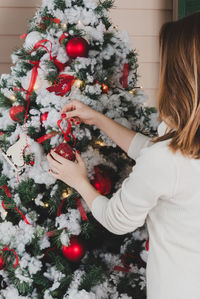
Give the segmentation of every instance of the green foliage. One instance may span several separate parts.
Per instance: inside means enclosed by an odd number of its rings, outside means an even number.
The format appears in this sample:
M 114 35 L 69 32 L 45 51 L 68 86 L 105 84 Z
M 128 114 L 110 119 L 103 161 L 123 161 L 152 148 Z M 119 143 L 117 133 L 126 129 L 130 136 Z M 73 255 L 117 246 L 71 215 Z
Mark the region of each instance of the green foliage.
M 32 198 L 36 198 L 39 193 L 41 193 L 42 189 L 42 188 L 46 187 L 43 185 L 39 185 L 35 183 L 33 179 L 29 179 L 25 181 L 23 181 L 19 184 L 17 189 L 16 190 L 16 191 L 19 195 L 20 198 L 23 203 L 24 204 L 26 205 L 32 201 Z
M 64 0 L 54 0 L 54 9 L 59 9 L 63 11 L 66 9 L 66 5 Z
M 12 107 L 12 101 L 3 94 L 0 92 L 0 107 L 3 107 L 8 108 Z
M 110 10 L 114 5 L 114 0 L 105 0 L 103 1 L 99 0 L 99 2 L 97 8 L 96 7 L 95 12 L 101 15 L 103 14 L 104 10 Z
M 90 267 L 88 267 L 87 271 L 84 276 L 83 274 L 82 280 L 79 286 L 79 290 L 81 290 L 83 289 L 89 292 L 93 286 L 97 285 L 101 283 L 105 280 L 105 275 L 103 267 L 100 265 L 91 265 L 90 263 Z

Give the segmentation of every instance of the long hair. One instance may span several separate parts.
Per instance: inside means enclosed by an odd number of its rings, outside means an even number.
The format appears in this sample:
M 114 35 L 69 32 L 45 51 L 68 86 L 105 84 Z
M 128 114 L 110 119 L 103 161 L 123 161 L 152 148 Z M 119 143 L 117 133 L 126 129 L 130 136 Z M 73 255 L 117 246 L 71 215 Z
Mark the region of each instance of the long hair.
M 165 23 L 162 27 L 160 31 L 159 41 L 160 45 L 160 60 L 161 64 L 160 71 L 160 82 L 158 96 L 158 107 L 161 119 L 167 124 L 170 129 L 166 134 L 153 140 L 155 142 L 171 139 L 169 145 L 170 149 L 174 152 L 180 150 L 183 155 L 191 158 L 200 159 L 200 12 L 195 13 L 177 21 Z

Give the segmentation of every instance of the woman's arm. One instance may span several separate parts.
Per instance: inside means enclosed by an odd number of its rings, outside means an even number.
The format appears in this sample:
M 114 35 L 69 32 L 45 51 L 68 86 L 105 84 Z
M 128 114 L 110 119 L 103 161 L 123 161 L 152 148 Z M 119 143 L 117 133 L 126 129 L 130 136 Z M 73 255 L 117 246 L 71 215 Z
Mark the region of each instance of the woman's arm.
M 111 119 L 98 112 L 79 101 L 75 100 L 73 100 L 73 101 L 63 107 L 62 112 L 61 111 L 62 115 L 63 116 L 69 119 L 70 118 L 76 118 L 76 120 L 80 121 L 87 124 L 96 126 L 101 130 L 109 137 L 123 150 L 127 153 L 130 145 L 133 138 L 136 134 L 137 133 L 123 126 Z

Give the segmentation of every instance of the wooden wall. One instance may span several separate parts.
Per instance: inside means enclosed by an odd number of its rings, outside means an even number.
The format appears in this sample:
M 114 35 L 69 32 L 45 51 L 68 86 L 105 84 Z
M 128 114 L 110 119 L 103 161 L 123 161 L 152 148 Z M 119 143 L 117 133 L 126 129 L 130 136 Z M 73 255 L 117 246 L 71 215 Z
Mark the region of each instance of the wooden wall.
M 114 24 L 118 25 L 120 30 L 127 30 L 131 38 L 133 48 L 136 48 L 139 55 L 139 72 L 140 76 L 138 85 L 143 87 L 145 91 L 149 96 L 151 102 L 155 103 L 159 77 L 159 59 L 158 36 L 161 25 L 167 21 L 172 20 L 173 14 L 173 0 L 116 0 L 115 4 L 116 8 L 111 10 L 111 16 Z M 14 48 L 21 45 L 22 41 L 19 39 L 19 35 L 25 33 L 28 25 L 28 20 L 34 15 L 35 7 L 40 5 L 41 0 L 0 0 L 0 73 L 9 73 L 10 63 L 10 56 Z

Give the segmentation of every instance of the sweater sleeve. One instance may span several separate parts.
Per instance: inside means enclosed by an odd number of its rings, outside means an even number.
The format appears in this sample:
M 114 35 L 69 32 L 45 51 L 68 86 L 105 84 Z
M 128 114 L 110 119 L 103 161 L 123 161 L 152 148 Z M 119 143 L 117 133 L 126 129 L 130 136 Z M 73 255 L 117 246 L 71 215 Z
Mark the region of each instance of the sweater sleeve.
M 122 235 L 133 231 L 144 224 L 148 212 L 156 206 L 160 197 L 165 196 L 172 196 L 176 179 L 175 178 L 175 171 L 172 154 L 168 154 L 168 149 L 157 149 L 157 146 L 153 146 L 142 150 L 140 156 L 136 161 L 136 166 L 134 166 L 133 170 L 127 179 L 123 183 L 121 188 L 115 193 L 111 199 L 109 199 L 104 196 L 100 195 L 96 197 L 92 204 L 92 214 L 106 229 L 115 234 Z
M 150 137 L 148 137 L 140 133 L 136 133 L 136 134 L 133 138 L 130 145 L 127 153 L 129 157 L 135 160 L 136 160 L 139 155 L 140 152 L 142 148 L 148 147 L 148 146 L 152 145 L 152 142 L 150 141 Z

